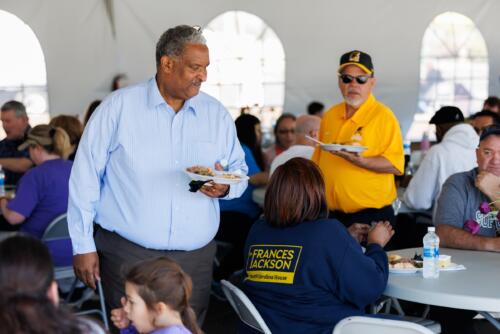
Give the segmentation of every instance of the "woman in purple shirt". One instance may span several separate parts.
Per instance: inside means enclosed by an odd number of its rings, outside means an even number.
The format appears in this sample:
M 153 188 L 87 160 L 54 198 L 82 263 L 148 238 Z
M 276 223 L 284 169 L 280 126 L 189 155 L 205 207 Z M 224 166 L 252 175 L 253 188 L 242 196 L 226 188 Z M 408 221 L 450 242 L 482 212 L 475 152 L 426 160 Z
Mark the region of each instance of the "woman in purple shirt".
M 65 131 L 61 128 L 57 128 L 47 125 L 37 125 L 29 131 L 26 141 L 19 146 L 19 150 L 29 149 L 30 158 L 36 166 L 25 173 L 19 182 L 15 198 L 9 201 L 4 198 L 0 200 L 0 209 L 6 220 L 12 225 L 21 224 L 20 230 L 41 239 L 45 230 L 52 220 L 67 211 L 68 199 L 68 185 L 72 163 L 66 159 L 71 149 L 69 138 Z M 66 240 L 57 240 L 46 243 L 52 254 L 56 266 L 72 265 L 72 252 L 70 238 Z

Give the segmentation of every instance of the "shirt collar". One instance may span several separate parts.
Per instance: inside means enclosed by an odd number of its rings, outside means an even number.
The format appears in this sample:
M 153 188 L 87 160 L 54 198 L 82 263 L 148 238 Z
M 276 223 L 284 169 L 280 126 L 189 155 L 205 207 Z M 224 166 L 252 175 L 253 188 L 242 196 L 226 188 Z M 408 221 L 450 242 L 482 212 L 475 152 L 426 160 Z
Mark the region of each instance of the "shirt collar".
M 374 94 L 370 94 L 368 98 L 360 107 L 354 114 L 351 118 L 352 121 L 358 124 L 363 124 L 365 119 L 368 115 L 371 108 L 375 102 L 376 101 L 374 96 L 372 95 Z
M 155 75 L 148 82 L 147 87 L 148 107 L 153 109 L 157 106 L 163 104 L 167 105 L 165 100 L 159 91 Z M 192 110 L 196 115 L 195 103 L 192 101 L 197 95 L 185 101 L 183 107 L 178 111 L 188 110 Z

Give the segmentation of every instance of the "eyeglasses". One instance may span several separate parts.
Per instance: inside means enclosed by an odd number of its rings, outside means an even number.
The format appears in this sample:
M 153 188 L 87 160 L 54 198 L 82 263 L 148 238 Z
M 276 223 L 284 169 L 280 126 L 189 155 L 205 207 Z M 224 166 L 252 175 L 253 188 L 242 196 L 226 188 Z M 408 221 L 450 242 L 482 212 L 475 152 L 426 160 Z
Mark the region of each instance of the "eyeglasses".
M 372 77 L 371 75 L 367 75 L 353 76 L 346 74 L 339 74 L 339 77 L 344 84 L 348 84 L 352 82 L 354 80 L 356 80 L 357 83 L 362 85 L 366 83 Z

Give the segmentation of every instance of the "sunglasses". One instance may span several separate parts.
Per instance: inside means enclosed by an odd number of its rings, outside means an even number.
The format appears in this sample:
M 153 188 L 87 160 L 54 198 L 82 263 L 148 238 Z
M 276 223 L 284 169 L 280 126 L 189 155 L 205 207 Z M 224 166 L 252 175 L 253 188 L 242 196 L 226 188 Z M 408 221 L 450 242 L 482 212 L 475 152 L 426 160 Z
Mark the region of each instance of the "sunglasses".
M 346 74 L 339 74 L 339 77 L 344 84 L 348 84 L 352 82 L 354 80 L 356 80 L 357 83 L 362 85 L 366 83 L 372 77 L 371 75 L 367 75 L 353 76 Z

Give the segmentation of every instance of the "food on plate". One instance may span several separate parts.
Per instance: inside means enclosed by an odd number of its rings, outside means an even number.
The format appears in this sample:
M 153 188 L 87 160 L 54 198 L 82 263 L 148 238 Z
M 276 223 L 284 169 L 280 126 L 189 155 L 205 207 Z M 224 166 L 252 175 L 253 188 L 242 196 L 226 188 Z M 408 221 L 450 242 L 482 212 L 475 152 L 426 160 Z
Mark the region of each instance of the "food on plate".
M 389 254 L 388 257 L 388 261 L 390 262 L 394 262 L 401 259 L 402 257 L 400 255 L 394 254 Z
M 198 166 L 194 166 L 186 169 L 189 172 L 194 173 L 199 175 L 210 176 L 215 176 L 215 175 L 214 171 L 210 168 L 208 167 Z
M 451 257 L 450 255 L 446 255 L 442 254 L 443 255 L 439 255 L 439 267 L 441 268 L 445 268 L 451 265 Z
M 394 264 L 392 264 L 391 263 L 390 268 L 397 269 L 413 269 L 417 268 L 413 263 L 409 262 L 398 262 Z
M 388 257 L 389 263 L 389 267 L 393 269 L 409 269 L 422 268 L 423 264 L 422 261 L 412 259 L 395 254 L 389 254 Z
M 241 177 L 235 174 L 227 173 L 222 173 L 220 176 L 220 177 L 228 179 L 241 179 Z

